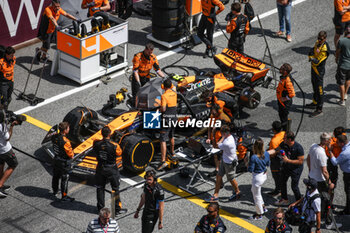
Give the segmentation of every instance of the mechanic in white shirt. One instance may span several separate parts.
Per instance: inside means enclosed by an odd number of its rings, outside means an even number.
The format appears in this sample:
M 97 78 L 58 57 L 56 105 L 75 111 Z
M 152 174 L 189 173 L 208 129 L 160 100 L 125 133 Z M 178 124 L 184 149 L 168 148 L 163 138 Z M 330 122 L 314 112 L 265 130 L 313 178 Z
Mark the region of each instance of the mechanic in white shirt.
M 236 144 L 234 139 L 230 132 L 229 126 L 223 125 L 220 130 L 222 136 L 218 143 L 218 147 L 223 151 L 222 158 L 220 162 L 219 172 L 216 177 L 216 182 L 214 195 L 204 201 L 210 202 L 214 202 L 218 201 L 218 194 L 222 184 L 223 179 L 222 179 L 225 174 L 228 180 L 234 188 L 233 195 L 229 199 L 230 201 L 234 200 L 238 200 L 240 197 L 240 191 L 238 187 L 238 184 L 235 178 L 235 168 L 237 164 Z

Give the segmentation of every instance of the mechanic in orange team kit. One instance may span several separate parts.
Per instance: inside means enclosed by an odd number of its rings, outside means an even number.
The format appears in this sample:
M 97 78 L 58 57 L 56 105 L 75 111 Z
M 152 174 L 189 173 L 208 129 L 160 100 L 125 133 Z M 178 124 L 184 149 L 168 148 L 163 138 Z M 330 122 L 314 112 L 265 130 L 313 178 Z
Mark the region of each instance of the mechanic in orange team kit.
M 158 75 L 164 78 L 165 76 L 163 72 L 161 70 L 156 56 L 153 54 L 154 46 L 152 43 L 147 43 L 144 50 L 145 51 L 135 54 L 133 60 L 132 59 L 133 65 L 133 74 L 131 86 L 132 86 L 133 103 L 135 104 L 135 101 L 136 95 L 139 89 L 148 82 L 151 78 L 150 71 L 153 67 L 155 71 L 156 71 Z
M 290 73 L 292 70 L 291 64 L 285 63 L 280 67 L 279 73 L 281 74 L 279 83 L 276 90 L 276 93 L 278 105 L 278 111 L 283 130 L 285 131 L 287 130 L 287 126 L 289 111 L 292 104 L 292 99 L 295 95 L 294 87 L 290 77 L 292 77 Z
M 208 57 L 212 57 L 216 54 L 216 49 L 213 45 L 213 36 L 216 18 L 216 14 L 217 15 L 225 9 L 225 8 L 221 1 L 217 0 L 201 0 L 202 8 L 202 14 L 201 19 L 198 26 L 198 35 L 201 40 L 206 44 L 206 48 L 205 52 L 203 56 L 204 58 Z M 219 7 L 219 8 L 216 12 L 215 10 L 215 6 Z M 206 31 L 206 34 L 204 34 L 204 31 Z
M 111 9 L 110 4 L 108 0 L 83 0 L 81 6 L 82 9 L 87 9 L 88 7 L 88 15 L 86 16 L 90 17 L 93 16 L 96 12 L 103 11 L 107 11 Z
M 7 47 L 5 50 L 4 57 L 0 59 L 0 93 L 1 103 L 3 106 L 6 112 L 11 101 L 11 98 L 14 87 L 14 67 L 16 63 L 15 50 L 13 47 Z
M 341 35 L 343 34 L 345 29 L 349 26 L 350 22 L 350 0 L 334 0 L 334 15 L 333 22 L 335 26 L 336 31 L 335 29 L 334 43 L 336 48 Z
M 46 52 L 50 49 L 50 44 L 54 34 L 55 30 L 60 31 L 61 29 L 57 22 L 61 14 L 62 15 L 73 20 L 77 20 L 78 22 L 78 19 L 71 15 L 65 12 L 60 6 L 60 0 L 52 0 L 52 2 L 51 6 L 46 7 L 43 14 L 40 24 L 38 34 L 38 38 L 43 42 L 42 46 L 40 50 Z M 42 57 L 40 52 L 38 52 L 36 58 L 39 61 L 46 61 L 46 53 L 43 53 Z
M 74 201 L 75 199 L 68 196 L 67 197 L 68 187 L 69 173 L 71 168 L 70 164 L 70 160 L 74 157 L 74 153 L 71 144 L 69 140 L 66 136 L 69 132 L 70 128 L 68 122 L 61 122 L 58 127 L 60 132 L 54 135 L 53 135 L 52 139 L 54 155 L 55 155 L 53 162 L 53 174 L 52 183 L 53 195 L 56 196 L 58 192 L 59 182 L 61 178 L 61 187 L 62 201 Z
M 172 89 L 173 85 L 170 79 L 166 79 L 163 81 L 162 88 L 165 90 L 161 97 L 161 105 L 160 109 L 162 114 L 163 121 L 169 122 L 177 119 L 176 115 L 177 111 L 177 92 Z M 167 147 L 166 142 L 170 139 L 171 152 L 172 157 L 175 153 L 174 152 L 175 141 L 174 140 L 174 129 L 173 125 L 168 123 L 169 128 L 162 128 L 160 133 L 161 153 L 161 158 L 162 162 L 158 169 L 161 170 L 167 167 L 166 159 Z
M 249 31 L 250 30 L 248 17 L 242 14 L 241 11 L 241 4 L 239 3 L 233 3 L 231 6 L 231 13 L 228 14 L 225 19 L 228 23 L 226 27 L 226 31 L 231 34 L 228 44 L 228 48 L 238 52 L 240 53 L 244 53 L 244 46 L 245 38 Z

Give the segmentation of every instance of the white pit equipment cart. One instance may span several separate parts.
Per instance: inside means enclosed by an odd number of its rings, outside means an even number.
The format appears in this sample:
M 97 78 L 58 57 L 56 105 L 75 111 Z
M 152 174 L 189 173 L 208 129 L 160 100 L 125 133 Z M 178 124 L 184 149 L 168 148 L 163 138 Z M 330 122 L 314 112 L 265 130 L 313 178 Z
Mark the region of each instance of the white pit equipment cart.
M 57 32 L 57 59 L 56 63 L 58 67 L 57 72 L 62 75 L 75 81 L 81 84 L 85 83 L 96 78 L 123 68 L 127 66 L 128 26 L 128 22 L 109 14 L 108 13 L 110 28 L 94 33 L 90 32 L 92 28 L 91 23 L 92 17 L 80 23 L 79 28 L 86 27 L 87 36 L 79 38 L 72 33 L 74 30 L 72 25 L 64 28 L 63 30 Z M 95 19 L 101 18 L 100 16 Z

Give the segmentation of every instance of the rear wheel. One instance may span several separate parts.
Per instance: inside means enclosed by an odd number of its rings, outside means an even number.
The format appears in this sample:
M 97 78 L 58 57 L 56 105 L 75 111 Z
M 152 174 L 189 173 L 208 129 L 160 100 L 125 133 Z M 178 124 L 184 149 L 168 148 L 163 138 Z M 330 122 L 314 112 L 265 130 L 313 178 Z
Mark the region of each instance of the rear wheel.
M 132 172 L 136 172 L 136 173 L 144 171 L 149 164 L 152 160 L 154 155 L 154 146 L 150 139 L 144 135 L 136 134 L 128 135 L 123 138 L 120 144 L 123 151 L 123 168 L 124 168 Z

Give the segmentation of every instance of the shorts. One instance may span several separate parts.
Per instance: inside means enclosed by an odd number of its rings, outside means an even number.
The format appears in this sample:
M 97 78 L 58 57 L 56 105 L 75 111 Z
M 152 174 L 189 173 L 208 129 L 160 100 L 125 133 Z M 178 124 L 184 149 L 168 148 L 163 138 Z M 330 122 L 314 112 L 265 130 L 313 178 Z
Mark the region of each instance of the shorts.
M 173 126 L 172 126 L 168 128 L 165 128 L 161 129 L 160 134 L 160 141 L 163 142 L 170 141 L 168 140 L 174 137 L 174 132 L 175 130 Z M 163 119 L 166 120 L 168 119 Z
M 53 33 L 49 33 L 45 35 L 42 39 L 42 47 L 46 49 L 50 49 L 50 46 L 53 35 Z
M 234 179 L 235 179 L 235 167 L 237 167 L 233 164 L 228 164 L 221 160 L 219 169 L 218 174 L 218 175 L 222 177 L 226 174 L 227 180 L 230 181 Z
M 339 68 L 337 70 L 336 76 L 336 80 L 338 85 L 345 85 L 345 82 L 349 80 L 350 80 L 350 70 L 347 70 Z
M 0 165 L 4 165 L 6 161 L 7 165 L 11 168 L 13 168 L 17 167 L 18 163 L 18 161 L 15 155 L 15 154 L 12 149 L 7 152 L 3 154 L 0 154 Z

